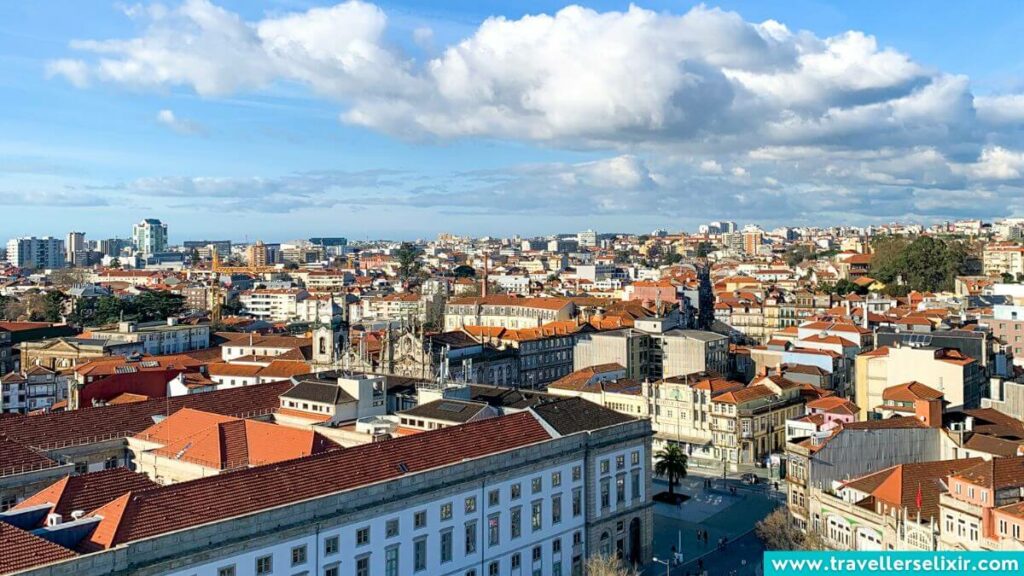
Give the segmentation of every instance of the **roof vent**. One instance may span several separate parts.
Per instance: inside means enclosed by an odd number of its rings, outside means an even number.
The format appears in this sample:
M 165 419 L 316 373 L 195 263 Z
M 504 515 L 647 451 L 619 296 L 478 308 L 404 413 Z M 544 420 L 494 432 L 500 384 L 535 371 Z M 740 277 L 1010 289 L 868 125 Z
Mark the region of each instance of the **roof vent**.
M 400 473 L 405 474 L 409 471 L 408 467 L 404 461 L 398 463 L 397 467 Z
M 78 520 L 84 517 L 85 515 L 85 511 L 83 510 L 75 510 L 71 512 L 71 518 L 74 520 Z

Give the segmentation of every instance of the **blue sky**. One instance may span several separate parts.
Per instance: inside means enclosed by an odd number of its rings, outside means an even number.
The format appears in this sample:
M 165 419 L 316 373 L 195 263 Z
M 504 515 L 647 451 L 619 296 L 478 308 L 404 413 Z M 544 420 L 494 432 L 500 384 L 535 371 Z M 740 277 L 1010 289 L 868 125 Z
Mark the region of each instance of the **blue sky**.
M 1020 208 L 1024 169 L 1024 49 L 1017 38 L 1024 25 L 1024 11 L 1017 2 L 727 2 L 703 5 L 679 2 L 591 2 L 567 11 L 564 3 L 524 1 L 328 3 L 195 0 L 145 4 L 79 1 L 3 2 L 0 18 L 0 237 L 84 230 L 92 238 L 127 234 L 133 221 L 152 216 L 168 222 L 173 242 L 197 237 L 276 240 L 323 235 L 411 238 L 447 231 L 477 235 L 541 234 L 590 228 L 620 231 L 691 228 L 715 218 L 776 225 L 852 223 L 1014 215 Z

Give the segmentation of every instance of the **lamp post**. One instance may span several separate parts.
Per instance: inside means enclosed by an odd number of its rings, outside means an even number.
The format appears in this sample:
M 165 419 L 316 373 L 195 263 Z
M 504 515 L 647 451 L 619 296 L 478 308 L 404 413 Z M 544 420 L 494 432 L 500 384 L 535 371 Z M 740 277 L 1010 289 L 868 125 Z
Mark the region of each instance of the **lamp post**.
M 655 556 L 652 560 L 656 563 L 663 564 L 666 566 L 666 576 L 670 576 L 670 565 L 671 567 L 670 561 L 663 561 L 656 557 Z

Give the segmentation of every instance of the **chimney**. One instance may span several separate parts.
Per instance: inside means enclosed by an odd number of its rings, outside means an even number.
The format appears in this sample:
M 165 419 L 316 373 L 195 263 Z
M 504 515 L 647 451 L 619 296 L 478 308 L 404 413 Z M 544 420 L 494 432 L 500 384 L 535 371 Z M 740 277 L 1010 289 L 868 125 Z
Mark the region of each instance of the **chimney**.
M 923 422 L 928 428 L 940 428 L 942 425 L 942 397 L 934 400 L 927 400 L 919 399 L 914 401 L 915 416 Z

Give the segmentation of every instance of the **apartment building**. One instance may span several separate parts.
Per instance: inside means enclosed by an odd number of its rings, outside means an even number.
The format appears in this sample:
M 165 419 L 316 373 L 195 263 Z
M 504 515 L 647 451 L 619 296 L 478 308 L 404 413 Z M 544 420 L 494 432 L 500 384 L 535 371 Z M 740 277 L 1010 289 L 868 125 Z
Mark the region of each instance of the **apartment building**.
M 298 315 L 298 307 L 300 303 L 309 298 L 309 294 L 306 290 L 298 288 L 286 288 L 282 289 L 257 289 L 240 292 L 239 300 L 246 312 L 258 319 L 273 322 L 279 322 L 291 320 Z
M 980 460 L 973 466 L 962 468 L 950 474 L 947 481 L 948 491 L 939 496 L 939 508 L 941 514 L 939 548 L 947 550 L 1024 550 L 1024 540 L 1021 529 L 1022 522 L 1021 509 L 1024 502 L 1024 455 Z
M 653 531 L 649 423 L 615 413 L 577 398 L 543 403 L 523 412 L 279 463 L 274 466 L 225 473 L 187 483 L 121 494 L 78 520 L 75 530 L 47 530 L 65 546 L 96 551 L 60 558 L 55 567 L 84 576 L 126 571 L 141 575 L 154 574 L 211 576 L 308 572 L 332 576 L 413 573 L 488 576 L 581 574 L 586 557 L 599 552 L 639 564 L 650 560 Z M 13 530 L 34 530 L 31 504 L 0 517 Z M 14 569 L 28 569 L 47 560 L 28 557 Z
M 15 358 L 13 352 L 12 338 L 11 331 L 3 327 L 0 327 L 0 376 L 12 371 L 15 366 Z
M 572 319 L 575 313 L 575 306 L 570 300 L 561 298 L 532 298 L 498 295 L 494 296 L 452 298 L 445 305 L 445 331 L 458 330 L 465 326 L 481 326 L 500 327 L 516 329 L 521 328 L 533 328 L 555 321 L 564 321 Z
M 32 366 L 22 372 L 12 372 L 0 377 L 0 413 L 18 413 L 23 414 L 40 410 L 47 410 L 56 404 L 67 399 L 68 395 L 68 381 L 66 376 L 41 366 Z
M 145 219 L 137 224 L 134 224 L 132 230 L 132 244 L 134 249 L 140 253 L 143 257 L 147 257 L 167 251 L 168 242 L 168 226 L 157 219 Z
M 993 243 L 985 244 L 982 254 L 982 273 L 987 276 L 995 276 L 1008 275 L 1014 279 L 1020 275 L 1024 275 L 1024 246 L 1010 242 Z
M 857 356 L 855 371 L 855 402 L 861 409 L 861 419 L 867 419 L 872 411 L 884 404 L 883 392 L 890 388 L 913 380 L 936 390 L 950 403 L 950 407 L 978 408 L 987 387 L 987 378 L 984 370 L 978 361 L 961 353 L 958 349 L 899 345 L 894 347 L 883 347 Z
M 205 324 L 179 324 L 177 318 L 168 318 L 167 320 L 141 323 L 129 321 L 119 323 L 116 328 L 91 328 L 87 329 L 92 338 L 120 342 L 141 343 L 143 347 L 142 353 L 149 355 L 158 355 L 177 354 L 189 351 L 204 349 L 210 347 L 210 327 Z
M 573 372 L 574 366 L 574 345 L 582 335 L 592 333 L 596 330 L 589 324 L 581 324 L 572 320 L 548 323 L 537 328 L 509 329 L 498 327 L 468 326 L 462 329 L 478 342 L 515 350 L 518 362 L 519 386 L 532 389 L 541 388 Z
M 778 376 L 769 376 L 753 382 L 747 387 L 722 393 L 711 398 L 711 428 L 716 459 L 733 470 L 761 462 L 771 453 L 780 452 L 785 448 L 786 436 L 786 420 L 803 415 L 805 400 L 801 392 L 801 385 Z
M 38 238 L 33 236 L 10 239 L 7 244 L 7 261 L 12 266 L 30 269 L 44 268 L 49 269 L 65 267 L 65 250 L 64 241 L 58 238 L 46 237 Z
M 628 328 L 580 335 L 573 352 L 573 365 L 576 370 L 601 364 L 618 363 L 626 368 L 627 377 L 639 380 L 654 380 L 701 372 L 727 373 L 728 367 L 728 337 L 716 333 L 681 329 L 664 318 L 636 319 L 633 328 Z

